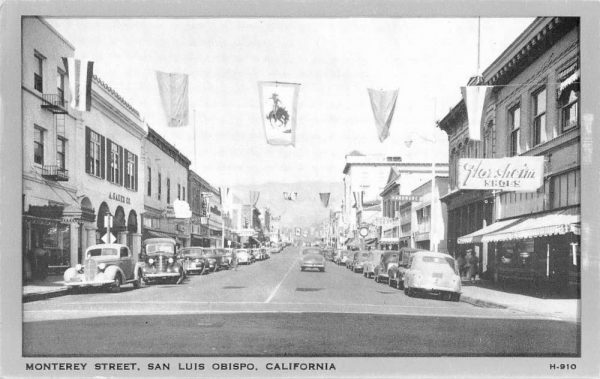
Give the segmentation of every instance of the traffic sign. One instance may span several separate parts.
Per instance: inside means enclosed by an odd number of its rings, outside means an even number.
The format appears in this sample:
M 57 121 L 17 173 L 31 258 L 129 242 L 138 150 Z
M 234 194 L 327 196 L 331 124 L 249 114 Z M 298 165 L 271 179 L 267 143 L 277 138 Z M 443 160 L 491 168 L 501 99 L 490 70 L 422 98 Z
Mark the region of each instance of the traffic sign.
M 107 233 L 103 236 L 102 236 L 101 240 L 106 243 L 112 243 L 116 242 L 116 238 L 111 232 L 110 235 Z M 109 237 L 107 236 L 110 236 L 110 240 L 109 242 Z

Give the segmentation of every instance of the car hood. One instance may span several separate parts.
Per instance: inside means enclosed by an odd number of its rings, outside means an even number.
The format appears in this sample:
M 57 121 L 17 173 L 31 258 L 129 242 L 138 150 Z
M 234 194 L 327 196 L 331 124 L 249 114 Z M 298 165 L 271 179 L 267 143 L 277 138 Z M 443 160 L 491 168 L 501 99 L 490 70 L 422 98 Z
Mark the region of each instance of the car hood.
M 119 261 L 119 256 L 115 255 L 111 256 L 100 256 L 90 257 L 86 259 L 86 261 L 91 260 L 92 260 L 97 263 L 103 263 L 114 262 Z

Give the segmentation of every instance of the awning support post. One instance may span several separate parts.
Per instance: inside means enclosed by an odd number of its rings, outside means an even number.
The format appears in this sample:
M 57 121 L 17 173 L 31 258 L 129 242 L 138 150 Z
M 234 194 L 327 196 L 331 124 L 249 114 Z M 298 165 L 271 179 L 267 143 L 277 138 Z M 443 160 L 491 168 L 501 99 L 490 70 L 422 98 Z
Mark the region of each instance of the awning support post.
M 550 255 L 550 250 L 549 243 L 547 243 L 547 247 L 546 264 L 546 277 L 549 278 L 550 268 L 550 261 L 549 263 Z

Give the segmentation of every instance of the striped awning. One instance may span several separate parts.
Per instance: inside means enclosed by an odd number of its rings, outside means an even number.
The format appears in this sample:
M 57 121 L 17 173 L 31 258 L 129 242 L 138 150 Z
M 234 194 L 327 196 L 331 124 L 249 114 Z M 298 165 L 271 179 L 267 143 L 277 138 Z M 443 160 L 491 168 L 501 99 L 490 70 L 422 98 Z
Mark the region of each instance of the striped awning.
M 508 220 L 499 221 L 470 234 L 458 238 L 456 243 L 463 244 L 483 242 L 493 242 L 534 238 L 555 235 L 560 235 L 569 233 L 580 234 L 580 209 L 577 207 L 539 215 Z

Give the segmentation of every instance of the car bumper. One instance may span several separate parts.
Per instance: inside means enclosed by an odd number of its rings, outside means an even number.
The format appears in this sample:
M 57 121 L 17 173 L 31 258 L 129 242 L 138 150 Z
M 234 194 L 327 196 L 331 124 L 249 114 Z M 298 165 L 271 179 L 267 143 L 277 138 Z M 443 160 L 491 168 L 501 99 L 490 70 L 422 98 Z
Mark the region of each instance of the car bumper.
M 68 287 L 100 287 L 114 284 L 114 281 L 110 280 L 102 280 L 100 281 L 72 281 L 64 282 L 64 285 Z
M 456 287 L 448 286 L 443 286 L 431 284 L 426 284 L 428 285 L 420 285 L 411 287 L 413 290 L 434 294 L 446 293 L 449 292 L 461 294 L 461 289 Z
M 305 263 L 301 264 L 301 267 L 306 268 L 323 268 L 325 267 L 324 264 L 314 263 Z
M 144 273 L 143 276 L 146 279 L 152 279 L 169 278 L 178 277 L 182 274 L 177 272 L 173 272 L 171 273 L 147 273 L 149 274 Z

